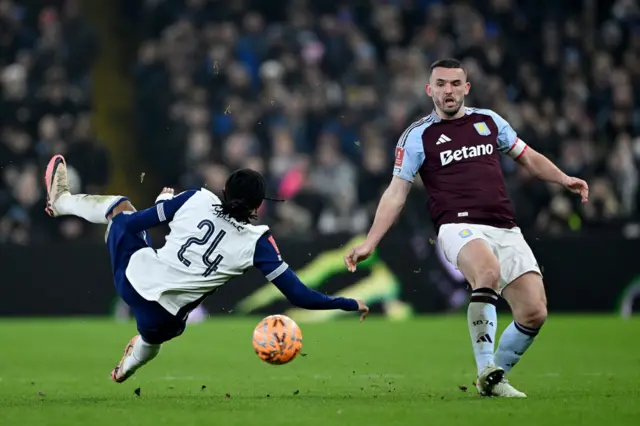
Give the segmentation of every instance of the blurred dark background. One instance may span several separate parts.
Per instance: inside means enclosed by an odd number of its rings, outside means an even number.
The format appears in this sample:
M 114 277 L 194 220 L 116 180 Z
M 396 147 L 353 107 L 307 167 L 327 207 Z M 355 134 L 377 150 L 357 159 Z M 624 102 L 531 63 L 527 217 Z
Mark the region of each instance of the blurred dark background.
M 42 167 L 54 152 L 68 157 L 76 191 L 131 193 L 140 207 L 151 201 L 161 186 L 175 186 L 177 190 L 202 186 L 218 191 L 230 169 L 249 166 L 267 174 L 272 194 L 290 201 L 263 207 L 262 218 L 279 235 L 311 235 L 366 231 L 380 194 L 391 177 L 393 146 L 406 125 L 430 112 L 433 104 L 424 91 L 430 62 L 445 56 L 463 59 L 473 86 L 467 104 L 492 109 L 507 118 L 525 141 L 552 159 L 568 173 L 587 179 L 591 187 L 591 202 L 584 207 L 557 187 L 535 181 L 506 157 L 503 166 L 522 229 L 540 235 L 606 231 L 635 237 L 638 217 L 638 160 L 640 156 L 640 10 L 635 0 L 594 1 L 498 0 L 458 1 L 418 0 L 229 1 L 207 0 L 161 0 L 101 2 L 72 0 L 44 1 L 0 0 L 0 242 L 24 245 L 90 236 L 88 225 L 76 219 L 50 220 L 45 216 Z M 422 185 L 417 182 L 399 227 L 429 228 Z
M 358 276 L 343 276 L 342 251 L 368 231 L 379 197 L 391 178 L 394 147 L 404 128 L 433 109 L 424 89 L 430 63 L 445 56 L 462 59 L 472 85 L 467 105 L 496 110 L 512 124 L 521 138 L 556 162 L 567 173 L 587 179 L 591 189 L 590 203 L 583 205 L 558 187 L 534 180 L 506 156 L 502 165 L 520 225 L 545 271 L 551 310 L 633 310 L 633 281 L 638 272 L 635 260 L 640 234 L 638 180 L 640 145 L 640 8 L 634 0 L 232 0 L 0 0 L 0 265 L 6 278 L 0 314 L 17 315 L 105 314 L 114 300 L 107 254 L 102 244 L 104 229 L 70 216 L 53 220 L 45 214 L 44 166 L 53 154 L 62 153 L 68 160 L 72 191 L 129 195 L 139 209 L 151 205 L 163 185 L 180 190 L 202 186 L 218 192 L 231 169 L 253 167 L 267 175 L 270 194 L 288 201 L 263 205 L 260 220 L 272 227 L 284 254 L 311 285 L 324 291 L 353 291 L 390 315 L 457 309 L 465 304 L 464 280 L 430 243 L 435 235 L 426 212 L 424 190 L 418 178 L 399 221 L 369 270 Z M 211 302 L 209 310 L 244 309 L 263 280 L 252 276 Z M 275 307 L 265 300 L 256 305 L 268 313 Z M 156 244 L 162 244 L 162 229 L 154 234 Z M 56 286 L 44 285 L 56 276 Z

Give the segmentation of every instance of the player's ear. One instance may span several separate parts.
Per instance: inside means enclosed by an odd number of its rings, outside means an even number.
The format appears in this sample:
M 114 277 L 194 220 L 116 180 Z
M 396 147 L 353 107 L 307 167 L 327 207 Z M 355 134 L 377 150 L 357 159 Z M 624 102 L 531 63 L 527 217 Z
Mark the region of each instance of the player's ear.
M 471 85 L 470 82 L 466 82 L 465 85 L 465 95 L 468 95 L 470 90 Z
M 432 95 L 431 86 L 427 83 L 425 86 L 425 90 L 428 96 L 430 97 L 434 96 Z

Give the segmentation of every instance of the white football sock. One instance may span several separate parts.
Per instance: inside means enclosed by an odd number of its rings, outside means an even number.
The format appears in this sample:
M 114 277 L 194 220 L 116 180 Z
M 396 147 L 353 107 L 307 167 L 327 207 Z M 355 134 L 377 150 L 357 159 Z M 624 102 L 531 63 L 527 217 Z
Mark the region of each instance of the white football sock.
M 494 346 L 497 324 L 496 304 L 499 296 L 495 291 L 489 288 L 481 288 L 473 290 L 467 314 L 469 330 L 478 371 L 478 373 L 482 372 L 486 367 L 494 365 Z
M 107 196 L 79 194 L 74 195 L 68 194 L 63 194 L 56 200 L 54 208 L 59 215 L 72 215 L 80 217 L 92 223 L 107 224 L 106 214 L 110 210 L 118 203 L 127 198 L 120 196 Z
M 127 357 L 126 357 L 123 363 L 123 373 L 126 373 L 132 370 L 136 370 L 157 356 L 161 348 L 161 344 L 150 344 L 146 342 L 140 336 L 136 341 L 132 353 Z
M 500 339 L 498 347 L 495 356 L 496 365 L 502 367 L 507 374 L 517 363 L 533 342 L 539 330 L 523 326 L 514 320 L 504 331 Z

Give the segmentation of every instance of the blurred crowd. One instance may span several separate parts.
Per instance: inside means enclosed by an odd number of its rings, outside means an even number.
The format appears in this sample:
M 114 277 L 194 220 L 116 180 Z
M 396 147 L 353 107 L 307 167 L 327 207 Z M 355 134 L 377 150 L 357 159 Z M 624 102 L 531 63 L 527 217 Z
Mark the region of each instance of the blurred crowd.
M 640 158 L 640 14 L 636 1 L 477 0 L 473 1 L 403 0 L 254 1 L 160 0 L 145 2 L 143 38 L 135 71 L 140 142 L 166 183 L 185 188 L 200 185 L 220 190 L 228 170 L 243 166 L 257 168 L 268 175 L 272 195 L 290 201 L 266 205 L 264 215 L 279 234 L 359 232 L 368 228 L 378 199 L 391 177 L 393 148 L 401 132 L 413 121 L 431 112 L 432 104 L 424 91 L 430 63 L 438 58 L 455 57 L 463 60 L 473 87 L 467 104 L 497 111 L 511 122 L 525 141 L 554 160 L 568 173 L 587 179 L 591 186 L 591 203 L 586 206 L 557 188 L 534 180 L 505 157 L 504 168 L 521 227 L 537 232 L 556 233 L 579 229 L 618 228 L 638 214 L 638 162 Z M 424 190 L 417 181 L 400 226 L 425 227 L 427 220 Z
M 64 238 L 75 239 L 85 234 L 86 224 L 80 220 L 71 218 L 55 221 L 49 219 L 45 212 L 46 191 L 43 180 L 43 170 L 51 155 L 58 153 L 66 154 L 75 190 L 102 189 L 109 177 L 108 152 L 98 144 L 92 132 L 91 117 L 92 104 L 89 74 L 97 51 L 93 32 L 80 17 L 76 0 L 56 1 L 0 0 L 0 242 L 24 245 Z
M 270 195 L 288 202 L 266 202 L 261 217 L 280 235 L 308 235 L 367 230 L 381 194 L 391 177 L 394 145 L 407 125 L 432 111 L 432 103 L 423 90 L 431 61 L 453 56 L 464 61 L 472 86 L 467 105 L 493 109 L 508 120 L 523 139 L 570 174 L 585 178 L 591 186 L 591 202 L 585 206 L 559 188 L 534 180 L 505 156 L 503 166 L 521 228 L 541 234 L 557 234 L 575 230 L 618 229 L 639 218 L 638 169 L 640 161 L 640 10 L 635 0 L 261 0 L 143 0 L 135 22 L 140 34 L 138 57 L 132 65 L 139 148 L 163 185 L 184 189 L 202 185 L 219 192 L 229 171 L 242 166 L 258 169 L 268 177 Z M 85 224 L 72 220 L 56 222 L 53 229 L 44 215 L 41 169 L 52 152 L 66 153 L 80 189 L 96 193 L 109 179 L 109 157 L 92 133 L 89 70 L 99 50 L 90 27 L 78 17 L 77 0 L 39 1 L 0 0 L 0 74 L 3 92 L 0 101 L 0 241 L 23 242 L 54 236 L 76 238 Z M 398 226 L 428 230 L 424 188 L 417 179 Z

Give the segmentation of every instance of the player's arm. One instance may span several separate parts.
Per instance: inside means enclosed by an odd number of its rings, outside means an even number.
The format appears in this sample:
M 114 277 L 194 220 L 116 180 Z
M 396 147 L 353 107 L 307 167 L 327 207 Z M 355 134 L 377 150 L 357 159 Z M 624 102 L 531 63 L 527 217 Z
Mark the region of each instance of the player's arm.
M 524 167 L 535 176 L 543 180 L 563 185 L 571 178 L 560 170 L 553 162 L 543 155 L 539 153 L 529 146 L 519 157 L 517 160 L 520 165 Z
M 266 279 L 274 284 L 293 305 L 301 308 L 313 310 L 324 310 L 337 309 L 347 311 L 364 311 L 364 304 L 354 299 L 341 297 L 334 297 L 326 295 L 309 288 L 302 283 L 286 262 L 282 260 L 272 236 L 267 232 L 257 242 L 255 251 L 253 265 L 262 272 Z
M 422 141 L 422 129 L 414 126 L 407 129 L 400 138 L 396 147 L 393 177 L 389 185 L 382 195 L 375 214 L 373 223 L 364 242 L 350 250 L 345 257 L 345 263 L 349 271 L 355 272 L 357 263 L 368 258 L 397 219 L 404 206 L 415 176 L 425 160 L 425 156 Z
M 177 211 L 183 206 L 185 202 L 197 192 L 196 190 L 189 190 L 183 192 L 176 196 L 168 195 L 165 191 L 158 197 L 154 206 L 131 214 L 127 220 L 126 227 L 129 232 L 136 233 L 149 229 L 172 220 Z
M 365 240 L 364 244 L 368 246 L 373 250 L 395 222 L 403 208 L 412 185 L 412 181 L 406 179 L 396 174 L 387 188 L 384 192 L 381 198 L 376 211 L 373 223 Z
M 579 194 L 582 198 L 582 202 L 587 202 L 588 198 L 588 185 L 583 180 L 573 177 L 568 176 L 563 172 L 549 159 L 536 151 L 519 138 L 514 130 L 509 123 L 497 114 L 492 111 L 492 115 L 498 127 L 498 149 L 503 153 L 511 157 L 521 165 L 527 169 L 531 174 L 543 180 L 562 185 L 572 192 Z
M 392 181 L 381 197 L 374 219 L 373 224 L 364 243 L 375 248 L 397 219 L 402 210 L 416 174 L 424 162 L 425 156 L 422 141 L 422 128 L 413 126 L 408 128 L 401 136 L 396 147 L 393 176 Z
M 584 180 L 574 177 L 570 177 L 563 172 L 556 166 L 548 158 L 529 147 L 520 157 L 518 161 L 524 167 L 533 175 L 544 180 L 562 185 L 570 191 L 581 196 L 582 203 L 587 203 L 589 191 L 588 185 Z

